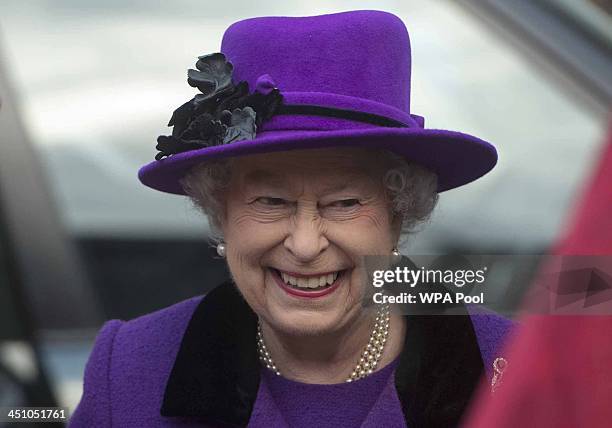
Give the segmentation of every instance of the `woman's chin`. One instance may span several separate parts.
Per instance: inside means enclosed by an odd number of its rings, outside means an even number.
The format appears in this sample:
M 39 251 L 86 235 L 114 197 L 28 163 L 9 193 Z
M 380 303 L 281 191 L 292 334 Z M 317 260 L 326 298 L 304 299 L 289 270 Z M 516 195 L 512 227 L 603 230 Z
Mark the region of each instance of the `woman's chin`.
M 308 313 L 304 313 L 299 311 L 289 314 L 285 313 L 277 317 L 275 316 L 269 320 L 270 327 L 275 330 L 291 336 L 320 336 L 332 333 L 338 329 L 337 320 L 339 316 L 333 315 L 331 316 L 327 315 Z
M 337 306 L 326 308 L 306 308 L 296 307 L 288 308 L 282 305 L 268 306 L 266 320 L 269 325 L 274 329 L 289 335 L 300 336 L 325 335 L 340 331 L 346 326 L 353 322 L 360 312 L 361 306 L 350 309 L 344 306 Z

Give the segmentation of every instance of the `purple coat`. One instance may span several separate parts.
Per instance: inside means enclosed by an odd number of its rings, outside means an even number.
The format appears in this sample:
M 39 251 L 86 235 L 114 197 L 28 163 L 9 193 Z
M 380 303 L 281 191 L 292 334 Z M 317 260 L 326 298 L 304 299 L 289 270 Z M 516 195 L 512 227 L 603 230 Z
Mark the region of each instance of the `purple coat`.
M 255 341 L 256 317 L 231 283 L 226 283 L 212 291 L 204 298 L 198 296 L 150 314 L 129 321 L 111 320 L 105 323 L 97 337 L 85 370 L 83 396 L 70 422 L 70 427 L 154 427 L 229 426 L 278 427 L 282 418 L 261 375 Z M 492 313 L 448 316 L 412 316 L 408 321 L 404 348 L 400 355 L 398 365 L 363 423 L 362 427 L 449 426 L 457 425 L 483 372 L 490 376 L 493 361 L 504 337 L 512 325 L 511 321 Z

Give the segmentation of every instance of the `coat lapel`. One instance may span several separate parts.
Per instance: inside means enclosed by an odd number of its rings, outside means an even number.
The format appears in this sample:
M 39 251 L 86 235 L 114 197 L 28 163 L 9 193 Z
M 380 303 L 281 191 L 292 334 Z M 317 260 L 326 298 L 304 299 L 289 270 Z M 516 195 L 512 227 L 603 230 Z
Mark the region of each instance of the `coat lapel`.
M 469 315 L 424 315 L 408 317 L 405 343 L 395 375 L 395 386 L 407 424 L 410 428 L 429 427 L 453 427 L 458 425 L 483 372 L 483 364 L 475 333 Z
M 209 423 L 231 426 L 246 426 L 252 412 L 259 385 L 259 363 L 255 340 L 256 334 L 256 317 L 232 283 L 228 282 L 214 289 L 202 300 L 194 312 L 186 330 L 165 390 L 161 412 L 162 416 L 183 416 L 200 418 Z

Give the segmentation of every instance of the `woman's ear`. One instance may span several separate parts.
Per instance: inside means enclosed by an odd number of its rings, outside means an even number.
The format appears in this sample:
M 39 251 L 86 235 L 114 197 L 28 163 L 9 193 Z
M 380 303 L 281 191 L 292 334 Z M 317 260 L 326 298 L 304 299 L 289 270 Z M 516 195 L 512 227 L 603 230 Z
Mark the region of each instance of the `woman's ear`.
M 224 238 L 226 235 L 226 217 L 224 213 L 220 214 L 222 215 L 219 215 L 215 222 L 214 229 L 216 229 L 215 234 L 224 240 Z
M 400 237 L 402 228 L 403 220 L 402 216 L 401 215 L 397 213 L 393 215 L 392 220 L 391 226 L 392 228 L 392 233 L 394 240 L 394 242 L 399 242 Z

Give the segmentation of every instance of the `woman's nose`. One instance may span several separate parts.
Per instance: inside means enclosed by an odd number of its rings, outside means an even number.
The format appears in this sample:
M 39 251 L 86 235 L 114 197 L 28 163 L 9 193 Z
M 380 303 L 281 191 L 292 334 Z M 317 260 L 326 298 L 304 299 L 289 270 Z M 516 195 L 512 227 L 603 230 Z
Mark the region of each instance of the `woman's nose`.
M 300 262 L 307 262 L 311 261 L 317 257 L 329 246 L 329 242 L 325 236 L 322 229 L 321 219 L 318 213 L 300 213 L 298 212 L 286 238 L 284 244 L 288 251 Z

